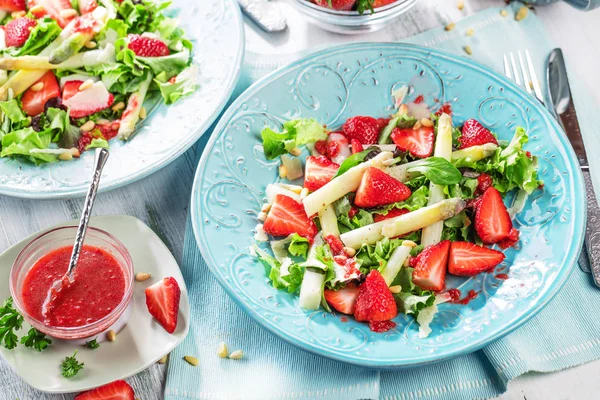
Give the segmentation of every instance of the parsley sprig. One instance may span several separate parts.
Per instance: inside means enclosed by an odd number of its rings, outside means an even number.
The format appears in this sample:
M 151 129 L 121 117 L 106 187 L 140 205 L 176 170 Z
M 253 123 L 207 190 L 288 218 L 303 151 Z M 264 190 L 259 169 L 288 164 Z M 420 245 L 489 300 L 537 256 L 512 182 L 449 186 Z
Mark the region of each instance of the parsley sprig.
M 0 345 L 10 350 L 18 346 L 19 340 L 16 332 L 21 329 L 24 320 L 22 316 L 13 306 L 13 299 L 9 296 L 0 308 Z M 27 347 L 32 348 L 38 351 L 42 351 L 48 347 L 52 342 L 46 335 L 32 327 L 25 336 L 21 337 L 20 343 Z
M 85 343 L 85 347 L 91 349 L 96 349 L 100 347 L 100 344 L 96 341 L 98 340 L 94 339 Z
M 71 378 L 78 374 L 80 370 L 84 369 L 84 363 L 81 363 L 76 359 L 77 351 L 76 349 L 73 356 L 65 358 L 61 365 L 62 375 L 66 378 Z
M 26 336 L 23 336 L 20 341 L 20 342 L 26 346 L 34 349 L 40 352 L 47 348 L 52 342 L 51 340 L 46 337 L 46 335 L 34 328 L 31 328 Z

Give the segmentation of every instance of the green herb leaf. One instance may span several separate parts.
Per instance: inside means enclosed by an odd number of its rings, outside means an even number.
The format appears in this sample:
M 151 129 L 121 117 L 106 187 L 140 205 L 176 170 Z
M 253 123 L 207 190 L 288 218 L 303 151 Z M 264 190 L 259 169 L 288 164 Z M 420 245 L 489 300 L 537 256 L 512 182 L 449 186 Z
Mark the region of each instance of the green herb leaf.
M 27 335 L 22 337 L 20 341 L 22 345 L 23 343 L 26 347 L 33 348 L 40 352 L 47 348 L 52 342 L 50 339 L 48 339 L 44 333 L 40 332 L 36 328 L 32 328 L 28 331 Z
M 15 348 L 19 342 L 15 332 L 21 329 L 23 322 L 23 318 L 13 306 L 13 301 L 12 297 L 5 300 L 2 307 L 0 307 L 0 343 L 6 348 L 10 350 Z
M 441 157 L 430 157 L 425 159 L 416 166 L 409 169 L 408 172 L 420 172 L 429 180 L 435 184 L 440 185 L 450 185 L 458 183 L 462 179 L 462 175 L 458 169 L 447 160 Z
M 337 177 L 343 174 L 353 167 L 358 165 L 362 163 L 369 154 L 375 150 L 371 149 L 367 149 L 360 152 L 352 155 L 348 157 L 343 161 L 334 177 Z
M 66 378 L 71 378 L 78 374 L 80 370 L 84 369 L 84 363 L 81 363 L 76 359 L 77 351 L 76 349 L 72 357 L 66 357 L 61 364 L 62 376 Z
M 89 349 L 96 349 L 100 347 L 100 344 L 96 341 L 98 340 L 94 339 L 85 343 L 85 347 Z

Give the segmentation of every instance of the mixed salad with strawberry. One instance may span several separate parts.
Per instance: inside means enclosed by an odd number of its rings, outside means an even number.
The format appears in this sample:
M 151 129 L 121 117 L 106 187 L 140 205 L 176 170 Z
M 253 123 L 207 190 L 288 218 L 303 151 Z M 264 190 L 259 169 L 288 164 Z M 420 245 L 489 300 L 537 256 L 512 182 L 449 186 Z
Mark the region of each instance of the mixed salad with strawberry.
M 514 216 L 522 210 L 529 194 L 543 186 L 537 175 L 538 159 L 523 148 L 529 137 L 523 128 L 517 128 L 510 142 L 500 140 L 477 120 L 469 119 L 459 127 L 453 127 L 450 105 L 441 105 L 433 115 L 422 96 L 404 104 L 407 88 L 395 92 L 397 112 L 389 118 L 351 117 L 338 129 L 332 131 L 313 119 L 298 119 L 286 122 L 277 131 L 266 126 L 261 133 L 266 159 L 281 159 L 279 170 L 281 180 L 266 187 L 267 202 L 263 205 L 255 231 L 256 244 L 250 250 L 262 263 L 273 286 L 299 295 L 299 306 L 309 310 L 324 309 L 354 316 L 357 321 L 368 322 L 372 331 L 383 332 L 395 327 L 393 320 L 400 312 L 414 317 L 419 325 L 419 336 L 426 337 L 431 331 L 429 325 L 442 302 L 466 303 L 457 290 L 446 287 L 446 274 L 468 277 L 493 270 L 506 259 L 501 249 L 519 245 L 519 232 L 513 223 Z M 507 209 L 504 199 L 509 193 L 515 197 L 512 206 Z
M 108 141 L 115 137 L 125 141 L 133 136 L 136 124 L 148 114 L 143 105 L 153 91 L 169 105 L 194 91 L 196 87 L 197 66 L 192 63 L 192 43 L 186 38 L 176 19 L 166 15 L 170 1 L 153 0 L 0 0 L 0 156 L 23 159 L 39 164 L 71 159 L 92 148 L 109 146 Z
M 353 10 L 357 11 L 361 14 L 368 10 L 374 13 L 374 9 L 388 5 L 393 3 L 398 0 L 309 0 L 313 3 L 319 6 L 329 8 L 334 10 L 343 11 L 349 11 Z

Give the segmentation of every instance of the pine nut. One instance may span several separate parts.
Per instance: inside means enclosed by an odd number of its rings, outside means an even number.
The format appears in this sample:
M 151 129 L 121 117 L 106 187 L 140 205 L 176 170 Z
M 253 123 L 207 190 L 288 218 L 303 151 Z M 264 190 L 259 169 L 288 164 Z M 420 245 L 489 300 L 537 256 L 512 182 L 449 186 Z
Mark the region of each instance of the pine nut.
M 261 221 L 265 221 L 267 217 L 267 214 L 264 212 L 260 212 L 257 217 L 257 219 Z
M 168 357 L 169 355 L 168 354 L 166 355 L 160 359 L 158 361 L 159 364 L 166 364 L 167 360 L 168 362 Z
M 90 79 L 88 79 L 80 85 L 78 89 L 79 91 L 83 91 L 90 88 L 94 85 L 94 81 Z
M 90 41 L 86 42 L 84 46 L 89 49 L 93 49 L 97 47 L 97 43 L 93 41 Z
M 299 156 L 301 154 L 302 150 L 296 146 L 289 151 L 289 153 L 295 156 Z
M 117 336 L 115 331 L 113 330 L 109 330 L 107 333 L 107 339 L 111 342 L 117 341 L 116 340 L 116 336 Z
M 409 113 L 408 112 L 408 108 L 406 104 L 401 104 L 399 107 L 398 113 L 401 115 Z
M 43 82 L 39 82 L 33 85 L 32 85 L 30 89 L 34 92 L 38 92 L 42 90 L 44 88 L 44 84 Z
M 287 169 L 282 163 L 279 167 L 279 175 L 281 179 L 285 179 L 287 176 Z
M 267 212 L 270 210 L 271 206 L 272 205 L 268 203 L 264 203 L 262 206 L 261 211 L 266 213 Z
M 120 127 L 120 122 L 118 121 L 116 121 L 111 124 L 111 128 L 112 130 L 116 130 L 118 131 Z
M 464 0 L 458 0 L 457 4 L 457 8 L 462 11 L 464 8 Z
M 70 151 L 72 155 L 72 156 L 77 158 L 80 157 L 80 151 L 76 148 L 71 148 Z
M 147 116 L 147 112 L 145 107 L 143 105 L 140 110 L 140 111 L 139 115 L 140 119 L 145 119 Z
M 403 246 L 407 246 L 413 248 L 417 246 L 417 244 L 413 241 L 408 240 L 404 240 L 402 243 Z
M 447 31 L 451 31 L 455 28 L 456 24 L 452 22 L 450 23 L 445 26 L 445 30 Z
M 529 9 L 525 6 L 521 6 L 523 7 L 520 7 L 515 16 L 515 20 L 517 21 L 520 21 L 524 19 L 528 16 Z
M 116 104 L 112 107 L 112 110 L 116 112 L 124 108 L 125 106 L 124 102 L 120 102 Z
M 152 275 L 150 273 L 138 272 L 140 273 L 136 273 L 135 278 L 136 281 L 141 282 L 145 281 L 150 278 L 151 278 Z
M 472 28 L 468 28 L 470 29 L 467 29 L 466 34 L 468 36 L 473 36 L 475 32 L 476 31 Z
M 223 342 L 222 342 L 218 345 L 217 354 L 220 358 L 227 358 L 228 354 L 228 352 L 227 345 Z
M 26 13 L 25 11 L 15 11 L 11 13 L 11 17 L 15 19 L 18 18 L 23 17 L 27 14 Z
M 354 248 L 348 247 L 344 247 L 343 250 L 347 257 L 352 257 L 356 254 L 356 250 Z
M 78 14 L 76 10 L 74 9 L 64 9 L 59 12 L 60 16 L 65 19 L 77 16 Z
M 432 127 L 434 126 L 433 122 L 429 119 L 428 118 L 424 118 L 420 121 L 422 125 L 422 126 L 427 127 Z
M 421 128 L 422 127 L 422 123 L 419 121 L 417 121 L 413 127 L 413 130 L 417 130 Z
M 101 118 L 103 119 L 98 119 L 96 122 L 97 125 L 107 125 L 111 122 L 109 120 L 105 119 Z
M 401 287 L 400 285 L 397 285 L 389 287 L 391 293 L 396 294 L 401 292 Z
M 243 358 L 243 351 L 241 350 L 235 350 L 237 351 L 233 351 L 229 356 L 230 359 L 235 359 L 237 360 Z
M 96 124 L 91 120 L 89 120 L 81 126 L 80 127 L 81 130 L 85 132 L 88 132 L 94 129 Z
M 72 160 L 73 157 L 70 151 L 66 151 L 68 152 L 64 152 L 60 154 L 59 154 L 58 158 L 63 161 L 67 161 Z
M 41 5 L 36 5 L 32 7 L 28 10 L 33 14 L 42 13 L 45 13 L 45 10 L 43 6 Z
M 195 366 L 199 365 L 199 361 L 196 357 L 190 356 L 184 356 L 184 360 L 190 364 L 190 365 Z
M 297 194 L 301 194 L 303 187 L 295 185 L 286 185 L 286 189 L 287 189 Z
M 468 55 L 472 55 L 472 50 L 470 46 L 468 45 L 466 46 L 464 46 L 464 50 Z
M 300 196 L 301 200 L 308 196 L 309 192 L 310 191 L 306 188 L 303 188 L 300 194 Z
M 506 17 L 508 14 L 508 12 L 504 9 L 503 8 L 500 12 L 500 14 L 502 17 Z

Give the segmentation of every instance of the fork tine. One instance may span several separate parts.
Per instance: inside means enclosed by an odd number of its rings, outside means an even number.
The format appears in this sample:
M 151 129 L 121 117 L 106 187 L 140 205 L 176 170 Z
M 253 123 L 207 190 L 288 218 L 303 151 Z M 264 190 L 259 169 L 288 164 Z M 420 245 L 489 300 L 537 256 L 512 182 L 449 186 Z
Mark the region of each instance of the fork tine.
M 525 53 L 525 55 L 533 87 L 536 97 L 543 103 L 545 102 L 544 101 L 539 81 L 536 74 L 535 69 L 533 65 L 529 51 L 526 48 Z
M 521 85 L 521 83 L 517 67 L 513 53 L 509 53 L 512 69 L 514 77 L 514 79 L 517 85 Z
M 521 71 L 523 76 L 524 86 L 526 90 L 529 94 L 532 94 L 531 81 L 525 65 L 521 51 L 517 51 Z
M 506 77 L 512 80 L 513 79 L 512 76 L 510 69 L 509 63 L 506 54 L 503 55 L 504 64 L 504 68 Z

